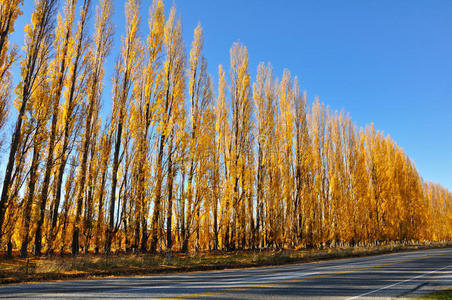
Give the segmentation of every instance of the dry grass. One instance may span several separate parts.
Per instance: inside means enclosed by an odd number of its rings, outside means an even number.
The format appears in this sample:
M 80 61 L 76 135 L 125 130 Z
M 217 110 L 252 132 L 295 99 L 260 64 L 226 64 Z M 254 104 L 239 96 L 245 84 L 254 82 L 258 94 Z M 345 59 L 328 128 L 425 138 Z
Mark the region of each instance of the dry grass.
M 332 248 L 320 250 L 284 250 L 274 251 L 270 250 L 260 251 L 210 252 L 186 255 L 178 253 L 173 254 L 169 265 L 166 255 L 149 255 L 117 254 L 109 256 L 102 255 L 70 256 L 54 256 L 25 259 L 17 258 L 0 260 L 0 284 L 13 283 L 30 281 L 53 280 L 59 280 L 75 278 L 86 278 L 108 276 L 121 276 L 176 272 L 226 269 L 233 268 L 265 266 L 314 261 L 319 260 L 380 254 L 408 250 L 415 250 L 436 247 L 450 246 L 450 244 L 436 244 L 432 245 L 392 245 L 373 247 L 358 247 Z

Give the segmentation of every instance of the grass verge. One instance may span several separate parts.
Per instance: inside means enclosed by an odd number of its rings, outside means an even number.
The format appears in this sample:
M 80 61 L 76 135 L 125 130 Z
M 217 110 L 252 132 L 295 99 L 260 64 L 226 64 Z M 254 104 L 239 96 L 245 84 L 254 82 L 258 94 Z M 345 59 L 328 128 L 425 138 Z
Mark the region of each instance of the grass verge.
M 437 299 L 439 300 L 452 299 L 452 289 L 448 289 L 444 290 L 438 291 L 420 298 L 421 299 L 435 300 Z
M 303 250 L 284 250 L 276 251 L 268 250 L 260 251 L 210 252 L 186 255 L 179 253 L 173 253 L 169 265 L 166 255 L 151 255 L 113 254 L 108 257 L 104 255 L 66 256 L 53 256 L 25 259 L 17 258 L 0 260 L 0 284 L 56 280 L 118 276 L 147 275 L 161 273 L 186 272 L 194 271 L 217 270 L 237 268 L 267 266 L 318 261 L 329 259 L 365 256 L 390 253 L 402 251 L 411 251 L 432 248 L 450 247 L 452 244 L 438 243 L 426 245 L 390 245 L 374 247 L 355 247 Z

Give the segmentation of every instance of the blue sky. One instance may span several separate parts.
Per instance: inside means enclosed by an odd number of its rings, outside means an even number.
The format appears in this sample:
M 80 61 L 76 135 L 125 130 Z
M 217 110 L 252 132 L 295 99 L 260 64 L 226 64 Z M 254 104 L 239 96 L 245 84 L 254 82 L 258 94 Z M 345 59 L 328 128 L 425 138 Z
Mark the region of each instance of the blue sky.
M 317 96 L 334 110 L 343 109 L 350 114 L 356 124 L 362 127 L 373 122 L 377 128 L 390 135 L 414 161 L 425 180 L 433 180 L 452 190 L 452 17 L 452 2 L 448 0 L 422 1 L 411 0 L 389 1 L 384 0 L 350 1 L 278 1 L 238 0 L 220 1 L 173 0 L 164 2 L 168 10 L 174 2 L 183 21 L 184 37 L 188 50 L 192 40 L 192 33 L 198 22 L 203 25 L 205 37 L 205 55 L 209 64 L 208 71 L 216 77 L 218 64 L 229 65 L 229 48 L 235 40 L 247 46 L 250 57 L 250 71 L 254 78 L 258 62 L 271 62 L 278 77 L 282 77 L 282 71 L 286 68 L 299 77 L 303 89 L 307 91 L 310 102 Z M 108 112 L 110 105 L 110 81 L 114 63 L 120 48 L 120 37 L 124 29 L 124 0 L 115 0 L 114 22 L 116 26 L 115 47 L 107 63 L 106 86 L 104 97 L 104 110 Z M 33 0 L 25 0 L 24 15 L 17 20 L 13 41 L 21 46 L 23 42 L 23 26 L 30 21 Z M 142 0 L 142 36 L 146 35 L 148 10 L 152 0 Z

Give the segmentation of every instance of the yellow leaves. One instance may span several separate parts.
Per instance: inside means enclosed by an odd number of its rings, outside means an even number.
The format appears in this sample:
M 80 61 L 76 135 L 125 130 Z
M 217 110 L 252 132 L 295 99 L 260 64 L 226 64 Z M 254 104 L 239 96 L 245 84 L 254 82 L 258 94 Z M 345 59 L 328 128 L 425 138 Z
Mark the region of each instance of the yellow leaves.
M 1 28 L 7 28 L 9 27 L 9 31 L 8 34 L 14 32 L 14 23 L 16 20 L 18 16 L 22 15 L 22 12 L 20 8 L 23 3 L 23 0 L 3 0 L 1 1 L 0 2 L 0 8 L 1 14 L 0 16 Z M 10 23 L 9 26 L 6 26 L 8 22 Z
M 128 37 L 133 37 L 137 31 L 138 30 L 138 26 L 140 21 L 139 12 L 140 5 L 139 4 L 139 0 L 129 0 L 125 5 L 126 23 L 127 29 L 127 33 Z
M 150 9 L 150 17 L 149 22 L 150 34 L 148 40 L 149 47 L 155 49 L 157 53 L 160 51 L 161 43 L 161 37 L 163 36 L 165 19 L 164 14 L 164 5 L 162 0 L 154 0 Z M 160 47 L 156 47 L 157 44 Z
M 41 13 L 42 15 L 44 8 L 45 10 L 45 1 L 37 1 L 36 4 L 36 8 L 33 14 L 32 15 L 31 22 L 31 26 L 34 28 L 36 28 L 41 19 Z
M 199 22 L 198 24 L 194 31 L 194 38 L 192 44 L 192 48 L 190 52 L 190 62 L 191 68 L 193 71 L 195 65 L 199 60 L 203 47 L 203 31 L 201 26 Z
M 57 17 L 57 25 L 55 29 L 55 38 L 53 43 L 55 50 L 55 56 L 50 66 L 51 71 L 52 69 L 51 78 L 53 82 L 54 93 L 58 93 L 56 90 L 60 88 L 58 85 L 65 71 L 66 70 L 61 67 L 69 65 L 71 56 L 67 53 L 73 49 L 73 45 L 72 30 L 75 14 L 75 0 L 66 0 L 64 8 L 64 20 L 60 13 Z
M 309 109 L 306 94 L 301 93 L 297 78 L 285 69 L 281 81 L 275 80 L 271 65 L 259 64 L 255 81 L 251 82 L 247 47 L 235 42 L 230 49 L 230 68 L 227 81 L 223 66 L 218 66 L 218 88 L 216 97 L 203 54 L 203 30 L 200 24 L 194 29 L 191 49 L 186 51 L 182 36 L 182 26 L 173 7 L 166 20 L 163 0 L 154 0 L 150 9 L 147 36 L 142 39 L 138 31 L 140 20 L 140 0 L 130 0 L 125 4 L 126 28 L 122 41 L 122 51 L 113 81 L 113 99 L 110 129 L 100 134 L 98 114 L 105 70 L 103 66 L 112 44 L 112 0 L 100 0 L 89 46 L 84 43 L 81 25 L 74 29 L 76 0 L 66 0 L 63 14 L 58 16 L 53 41 L 54 56 L 36 82 L 46 82 L 29 88 L 33 91 L 24 118 L 29 134 L 40 121 L 42 131 L 35 136 L 37 142 L 45 143 L 49 104 L 61 101 L 58 91 L 63 92 L 65 101 L 57 110 L 61 110 L 57 128 L 69 131 L 75 127 L 77 107 L 84 103 L 84 113 L 91 104 L 95 109 L 92 128 L 96 144 L 90 168 L 110 170 L 110 152 L 113 140 L 119 143 L 117 173 L 130 188 L 131 199 L 144 207 L 144 215 L 153 207 L 149 201 L 158 194 L 155 182 L 159 178 L 162 200 L 168 190 L 163 187 L 170 177 L 165 170 L 171 156 L 175 174 L 175 199 L 189 202 L 193 220 L 202 230 L 200 239 L 205 248 L 212 233 L 213 206 L 218 202 L 220 215 L 220 245 L 235 242 L 243 235 L 248 246 L 253 237 L 250 221 L 256 221 L 258 200 L 260 212 L 259 238 L 265 246 L 286 246 L 290 243 L 316 245 L 328 242 L 372 241 L 411 238 L 430 238 L 445 239 L 451 236 L 452 200 L 447 190 L 433 184 L 424 184 L 414 165 L 392 139 L 372 126 L 359 130 L 346 113 L 333 112 L 316 98 Z M 26 55 L 40 55 L 45 61 L 45 51 L 50 45 L 36 40 L 36 29 L 43 13 L 42 0 L 26 28 Z M 15 90 L 19 96 L 14 103 L 17 109 L 21 108 L 24 85 L 22 81 Z M 3 51 L 0 55 L 0 72 L 10 59 Z M 24 79 L 30 70 L 25 58 L 20 66 Z M 56 152 L 66 155 L 69 149 L 60 142 Z M 134 211 L 132 219 L 142 213 L 137 207 L 126 208 Z M 116 136 L 120 126 L 125 133 Z M 160 140 L 162 157 L 158 160 Z M 204 214 L 198 218 L 196 208 Z M 128 174 L 129 164 L 132 175 Z
M 292 149 L 292 142 L 294 134 L 294 123 L 293 119 L 294 109 L 294 92 L 291 86 L 292 85 L 290 72 L 286 69 L 284 72 L 283 78 L 280 84 L 279 93 L 279 105 L 281 117 L 281 125 L 285 141 L 287 151 L 291 151 L 289 150 Z
M 26 26 L 25 24 L 24 30 L 25 34 L 29 36 L 33 35 L 32 34 L 32 32 L 33 28 L 31 24 L 27 24 Z M 23 49 L 26 50 L 26 48 Z
M 175 8 L 173 7 L 165 26 L 165 39 L 163 40 L 165 48 L 166 59 L 163 64 L 162 74 L 161 78 L 163 82 L 162 90 L 156 95 L 155 102 L 153 106 L 153 121 L 157 124 L 156 129 L 159 134 L 168 137 L 176 124 L 180 122 L 184 115 L 183 105 L 185 98 L 184 91 L 185 87 L 185 83 L 183 79 L 185 62 L 184 48 L 181 33 L 181 25 L 180 20 L 175 20 Z M 159 82 L 154 82 L 151 84 L 155 85 Z
M 197 82 L 197 77 L 201 77 L 203 75 L 197 74 L 199 67 L 201 59 L 201 55 L 203 47 L 203 31 L 201 26 L 198 22 L 198 24 L 194 31 L 194 38 L 192 43 L 192 47 L 190 53 L 189 70 L 189 92 L 193 100 L 197 96 L 194 94 L 198 91 L 195 91 Z M 192 99 L 192 105 L 196 105 L 195 104 Z M 192 110 L 197 109 L 192 107 Z M 194 115 L 192 113 L 192 118 Z

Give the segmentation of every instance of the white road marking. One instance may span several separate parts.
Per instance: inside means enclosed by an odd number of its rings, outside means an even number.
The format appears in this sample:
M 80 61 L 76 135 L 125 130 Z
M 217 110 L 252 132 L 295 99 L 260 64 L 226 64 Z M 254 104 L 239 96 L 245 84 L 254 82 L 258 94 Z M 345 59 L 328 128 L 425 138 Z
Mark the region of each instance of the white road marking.
M 450 265 L 443 267 L 420 275 L 401 281 L 400 281 L 390 285 L 385 286 L 381 288 L 368 292 L 349 298 L 346 299 L 349 300 L 355 299 L 369 295 L 385 289 L 387 289 L 400 284 L 414 280 L 425 276 L 442 270 L 452 267 L 452 265 Z

